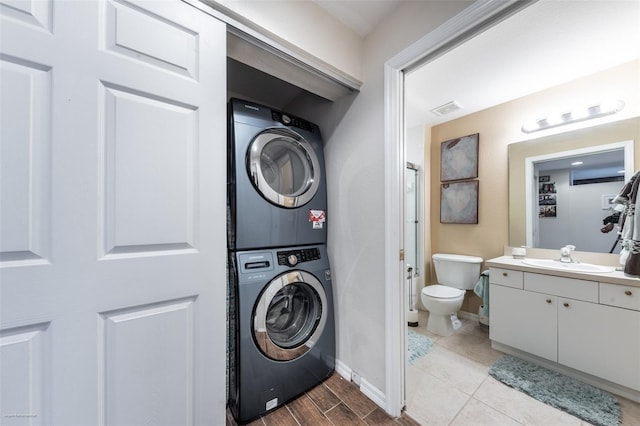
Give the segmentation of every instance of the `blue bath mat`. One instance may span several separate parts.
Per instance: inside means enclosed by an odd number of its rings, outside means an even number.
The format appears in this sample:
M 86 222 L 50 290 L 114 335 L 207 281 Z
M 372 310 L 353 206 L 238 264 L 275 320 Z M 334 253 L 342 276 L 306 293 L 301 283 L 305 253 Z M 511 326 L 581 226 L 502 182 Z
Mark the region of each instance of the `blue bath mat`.
M 547 404 L 569 413 L 594 425 L 607 426 L 616 426 L 620 424 L 620 408 L 615 398 L 607 392 L 574 379 L 509 355 L 504 355 L 495 362 L 489 369 L 489 374 L 498 380 Z
M 432 340 L 428 337 L 408 329 L 408 359 L 409 365 L 413 365 L 418 359 L 426 355 L 431 351 L 433 344 Z

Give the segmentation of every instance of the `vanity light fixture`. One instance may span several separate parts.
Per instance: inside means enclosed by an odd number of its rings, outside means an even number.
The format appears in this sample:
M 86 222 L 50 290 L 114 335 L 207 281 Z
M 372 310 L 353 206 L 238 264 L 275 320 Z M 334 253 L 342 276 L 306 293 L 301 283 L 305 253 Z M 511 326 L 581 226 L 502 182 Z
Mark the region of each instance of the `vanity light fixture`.
M 559 126 L 614 114 L 622 110 L 626 104 L 621 100 L 609 102 L 594 105 L 586 108 L 582 108 L 560 114 L 554 115 L 523 124 L 522 129 L 523 133 L 530 133 Z
M 583 162 L 581 161 L 575 161 L 577 162 L 572 162 L 571 165 L 574 166 L 578 166 L 583 164 Z

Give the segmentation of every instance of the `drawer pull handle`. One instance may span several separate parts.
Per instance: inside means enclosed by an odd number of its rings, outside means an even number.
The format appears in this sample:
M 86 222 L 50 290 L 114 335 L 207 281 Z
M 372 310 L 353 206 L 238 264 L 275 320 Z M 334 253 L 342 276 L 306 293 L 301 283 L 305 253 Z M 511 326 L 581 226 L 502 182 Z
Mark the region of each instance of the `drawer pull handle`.
M 632 295 L 632 292 L 630 290 L 626 290 L 625 293 L 625 295 L 630 296 Z
M 502 274 L 505 278 L 506 276 L 507 278 L 508 274 L 507 272 L 503 272 Z
M 546 303 L 549 304 L 553 303 L 552 302 L 552 300 L 550 299 L 546 299 Z
M 569 307 L 569 303 L 566 302 L 564 303 L 563 304 L 564 307 Z

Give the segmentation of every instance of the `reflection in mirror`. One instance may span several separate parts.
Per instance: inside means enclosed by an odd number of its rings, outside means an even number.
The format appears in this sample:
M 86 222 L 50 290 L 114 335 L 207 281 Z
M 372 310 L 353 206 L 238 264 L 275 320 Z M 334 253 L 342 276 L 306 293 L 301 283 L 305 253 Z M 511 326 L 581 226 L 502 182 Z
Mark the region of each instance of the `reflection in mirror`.
M 570 244 L 575 245 L 579 251 L 619 253 L 615 223 L 609 232 L 601 232 L 606 220 L 611 220 L 612 212 L 610 202 L 634 172 L 635 153 L 640 154 L 636 146 L 640 136 L 640 118 L 633 118 L 509 145 L 509 215 L 510 245 L 554 249 Z M 581 160 L 582 165 L 570 165 Z
M 631 160 L 627 162 L 632 164 L 633 152 L 633 141 L 616 144 L 610 144 L 548 155 L 526 158 L 525 163 L 525 186 L 531 190 L 531 195 L 527 197 L 527 225 L 527 245 L 532 247 L 554 249 L 570 244 L 580 247 L 581 251 L 608 252 L 617 244 L 617 232 L 601 232 L 604 218 L 614 215 L 609 202 L 621 189 L 625 181 L 625 148 Z M 633 173 L 631 168 L 626 171 L 629 178 Z

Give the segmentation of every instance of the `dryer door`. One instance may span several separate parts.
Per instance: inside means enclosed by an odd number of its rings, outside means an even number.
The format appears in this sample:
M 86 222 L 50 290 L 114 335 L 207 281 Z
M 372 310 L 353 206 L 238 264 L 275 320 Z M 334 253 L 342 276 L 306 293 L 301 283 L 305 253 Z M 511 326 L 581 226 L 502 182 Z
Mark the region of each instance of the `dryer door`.
M 257 135 L 250 144 L 247 156 L 247 169 L 252 183 L 256 190 L 268 201 L 278 206 L 286 208 L 294 208 L 302 206 L 311 200 L 317 191 L 321 178 L 321 172 L 318 159 L 309 142 L 297 134 L 287 129 L 275 128 L 266 130 Z
M 254 339 L 261 352 L 268 357 L 275 360 L 286 361 L 300 357 L 312 348 L 322 334 L 327 318 L 327 301 L 324 289 L 318 279 L 311 274 L 304 271 L 297 270 L 282 274 L 270 281 L 263 291 L 254 308 L 252 321 Z

